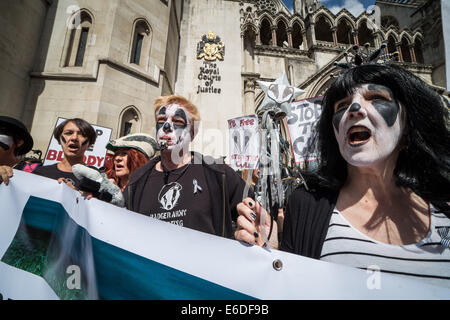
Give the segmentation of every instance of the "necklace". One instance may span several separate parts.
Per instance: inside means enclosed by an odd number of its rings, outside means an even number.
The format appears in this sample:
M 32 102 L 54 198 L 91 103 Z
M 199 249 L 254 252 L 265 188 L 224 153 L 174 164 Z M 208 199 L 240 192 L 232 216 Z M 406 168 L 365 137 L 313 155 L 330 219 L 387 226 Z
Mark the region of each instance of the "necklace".
M 165 167 L 161 157 L 161 168 L 163 169 L 164 177 L 164 183 L 165 185 L 168 184 L 168 179 L 170 174 L 174 175 L 174 174 L 179 176 L 172 182 L 174 182 L 178 181 L 181 176 L 187 171 L 187 167 L 188 168 L 190 163 L 192 163 L 192 158 L 193 156 L 191 154 L 190 161 L 191 162 L 188 162 L 181 167 L 173 170 L 169 170 Z M 176 173 L 174 172 L 178 170 L 182 168 L 183 168 L 180 173 L 176 172 Z
M 170 175 L 173 176 L 178 176 L 171 182 L 175 182 L 179 180 L 184 174 L 187 170 L 189 166 L 189 164 L 185 164 L 184 166 L 170 171 L 168 170 L 163 166 L 162 165 L 164 177 L 164 184 L 168 184 L 168 180 Z

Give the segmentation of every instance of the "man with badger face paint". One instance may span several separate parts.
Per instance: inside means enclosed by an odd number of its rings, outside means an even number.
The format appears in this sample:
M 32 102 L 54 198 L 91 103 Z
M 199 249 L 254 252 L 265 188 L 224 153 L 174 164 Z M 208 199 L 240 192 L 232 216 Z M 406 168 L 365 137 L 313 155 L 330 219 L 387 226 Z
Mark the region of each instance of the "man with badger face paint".
M 160 107 L 156 114 L 156 119 L 157 141 L 161 147 L 161 154 L 164 162 L 158 165 L 161 166 L 166 166 L 171 169 L 183 166 L 190 158 L 188 151 L 189 144 L 193 138 L 194 132 L 194 122 L 191 123 L 190 117 L 197 119 L 198 120 L 201 118 L 193 115 L 181 105 L 177 104 L 168 104 L 170 105 Z
M 173 95 L 160 97 L 155 100 L 156 141 L 160 146 L 160 156 L 154 158 L 131 174 L 128 185 L 124 191 L 125 202 L 128 209 L 158 219 L 177 225 L 220 236 L 231 238 L 233 234 L 233 225 L 237 217 L 236 205 L 242 200 L 245 183 L 237 173 L 224 163 L 222 159 L 215 159 L 189 150 L 189 144 L 194 139 L 200 119 L 200 115 L 196 106 L 182 96 Z
M 326 261 L 369 270 L 374 267 L 382 273 L 387 273 L 450 288 L 450 212 L 448 204 L 450 200 L 450 133 L 447 126 L 449 114 L 439 96 L 425 83 L 407 70 L 394 65 L 381 65 L 371 63 L 347 69 L 330 87 L 325 94 L 316 135 L 310 144 L 310 158 L 320 156 L 320 161 L 309 169 L 307 160 L 303 172 L 308 188 L 300 187 L 290 196 L 284 224 L 284 235 L 279 248 L 286 251 Z M 258 232 L 260 216 L 267 214 L 263 208 L 249 200 L 244 200 L 238 207 L 239 214 L 246 219 L 239 220 L 235 238 L 246 242 L 262 244 L 252 235 Z M 258 217 L 254 224 L 251 218 L 252 213 Z M 278 245 L 276 239 L 272 239 L 271 244 Z

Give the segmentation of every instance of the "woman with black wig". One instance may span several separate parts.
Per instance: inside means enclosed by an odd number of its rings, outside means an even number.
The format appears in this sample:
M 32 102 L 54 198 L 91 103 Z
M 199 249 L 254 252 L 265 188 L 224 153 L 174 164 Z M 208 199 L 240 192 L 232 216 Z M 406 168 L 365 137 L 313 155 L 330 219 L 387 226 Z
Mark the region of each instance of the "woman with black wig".
M 349 69 L 333 83 L 324 96 L 323 107 L 316 134 L 310 145 L 318 148 L 321 160 L 314 170 L 305 170 L 304 174 L 308 190 L 304 187 L 297 189 L 289 199 L 284 225 L 284 235 L 279 249 L 309 257 L 363 269 L 376 267 L 382 272 L 396 274 L 442 286 L 450 287 L 450 223 L 448 205 L 450 198 L 450 134 L 447 126 L 448 114 L 439 97 L 428 85 L 411 73 L 397 66 L 367 64 Z M 238 206 L 239 216 L 235 239 L 262 245 L 259 223 L 260 216 L 267 213 L 258 204 L 247 198 Z M 269 235 L 270 219 L 266 219 L 265 232 Z M 278 240 L 270 239 L 271 246 L 278 248 Z M 278 233 L 272 230 L 272 238 Z

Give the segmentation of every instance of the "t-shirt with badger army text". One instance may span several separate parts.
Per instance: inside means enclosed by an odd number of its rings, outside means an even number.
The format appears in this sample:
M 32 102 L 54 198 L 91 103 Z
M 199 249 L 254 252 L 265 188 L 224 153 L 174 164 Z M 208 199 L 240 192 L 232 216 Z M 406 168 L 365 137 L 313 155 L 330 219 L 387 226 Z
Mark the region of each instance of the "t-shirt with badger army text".
M 184 166 L 168 172 L 160 172 L 154 167 L 150 175 L 145 184 L 143 192 L 146 196 L 140 202 L 139 207 L 136 211 L 150 217 L 181 226 L 212 234 L 216 234 L 213 225 L 210 201 L 211 201 L 206 182 L 203 166 L 194 164 L 188 164 Z M 164 176 L 168 174 L 166 183 Z

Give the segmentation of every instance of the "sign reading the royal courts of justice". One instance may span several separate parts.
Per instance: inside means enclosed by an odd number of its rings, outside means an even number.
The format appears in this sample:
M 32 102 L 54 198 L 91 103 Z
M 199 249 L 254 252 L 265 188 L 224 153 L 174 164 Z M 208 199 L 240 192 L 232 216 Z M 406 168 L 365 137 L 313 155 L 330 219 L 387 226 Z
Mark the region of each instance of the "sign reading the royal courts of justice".
M 208 34 L 202 36 L 202 40 L 197 45 L 197 59 L 203 59 L 203 64 L 200 68 L 198 76 L 200 83 L 197 90 L 197 94 L 202 93 L 208 93 L 221 94 L 221 88 L 217 87 L 221 80 L 220 70 L 218 65 L 217 60 L 224 61 L 225 47 L 221 41 L 220 37 L 215 35 L 213 31 L 208 31 Z

